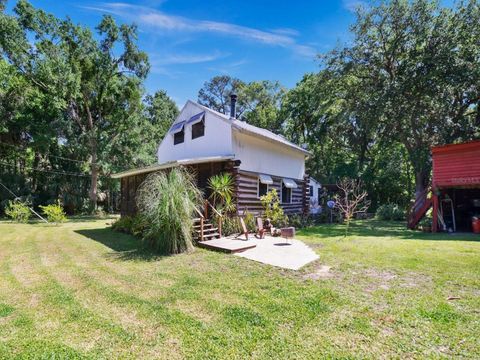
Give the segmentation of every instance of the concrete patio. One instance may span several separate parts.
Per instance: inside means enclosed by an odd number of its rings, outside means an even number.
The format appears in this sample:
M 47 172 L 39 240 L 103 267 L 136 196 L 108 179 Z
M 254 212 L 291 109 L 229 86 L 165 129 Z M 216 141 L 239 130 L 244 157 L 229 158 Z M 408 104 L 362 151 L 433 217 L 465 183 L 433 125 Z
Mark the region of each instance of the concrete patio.
M 278 237 L 267 236 L 263 239 L 257 239 L 251 234 L 248 241 L 242 237 L 237 239 L 233 237 L 227 237 L 206 241 L 198 245 L 207 248 L 232 253 L 237 256 L 267 264 L 287 269 L 297 270 L 309 263 L 318 259 L 319 257 L 312 249 L 301 241 L 296 239 L 285 240 L 284 238 Z

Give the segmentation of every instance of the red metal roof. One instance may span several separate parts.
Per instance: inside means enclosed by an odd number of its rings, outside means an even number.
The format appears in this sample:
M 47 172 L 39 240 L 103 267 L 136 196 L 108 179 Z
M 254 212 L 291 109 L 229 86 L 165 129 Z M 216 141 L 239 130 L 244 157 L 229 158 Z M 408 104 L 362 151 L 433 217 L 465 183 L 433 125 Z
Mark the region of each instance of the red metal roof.
M 432 147 L 433 173 L 433 180 L 432 178 L 433 187 L 439 188 L 452 187 L 480 187 L 480 140 L 456 144 L 452 144 L 441 146 Z

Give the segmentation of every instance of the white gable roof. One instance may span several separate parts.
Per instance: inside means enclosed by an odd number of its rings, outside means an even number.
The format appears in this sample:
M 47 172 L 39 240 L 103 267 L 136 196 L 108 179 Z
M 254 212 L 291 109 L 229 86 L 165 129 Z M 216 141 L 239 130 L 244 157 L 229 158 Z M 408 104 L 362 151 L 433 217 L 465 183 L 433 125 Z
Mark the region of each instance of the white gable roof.
M 240 170 L 298 179 L 303 178 L 305 167 L 305 158 L 311 153 L 283 137 L 268 130 L 257 127 L 233 118 L 192 101 L 188 100 L 159 146 L 157 152 L 157 164 L 144 168 L 128 170 L 114 175 L 113 177 L 117 178 L 154 171 L 174 166 L 205 162 L 211 162 L 235 158 L 241 160 Z M 193 138 L 191 126 L 199 120 L 204 121 L 207 129 L 204 136 Z M 174 145 L 174 133 L 183 130 L 185 131 L 183 142 Z
M 247 122 L 236 119 L 232 119 L 227 115 L 221 113 L 199 104 L 190 100 L 187 101 L 217 116 L 230 123 L 235 130 L 259 137 L 265 140 L 283 144 L 293 149 L 300 151 L 306 155 L 310 155 L 310 152 L 295 144 L 289 141 L 281 135 L 278 135 L 266 129 L 260 128 L 247 123 Z

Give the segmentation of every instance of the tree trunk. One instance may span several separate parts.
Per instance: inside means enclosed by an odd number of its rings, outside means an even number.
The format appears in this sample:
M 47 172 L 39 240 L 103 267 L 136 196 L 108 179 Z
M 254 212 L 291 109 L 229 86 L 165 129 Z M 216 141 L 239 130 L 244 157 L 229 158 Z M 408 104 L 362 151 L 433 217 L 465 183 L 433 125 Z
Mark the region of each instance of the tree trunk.
M 96 211 L 97 207 L 98 175 L 99 171 L 97 164 L 97 145 L 95 140 L 91 140 L 91 181 L 89 193 L 89 197 L 91 204 L 93 210 Z
M 426 198 L 425 190 L 427 187 L 429 180 L 429 176 L 428 172 L 423 169 L 421 170 L 417 170 L 415 173 L 415 199 L 417 202 L 420 201 L 424 201 Z

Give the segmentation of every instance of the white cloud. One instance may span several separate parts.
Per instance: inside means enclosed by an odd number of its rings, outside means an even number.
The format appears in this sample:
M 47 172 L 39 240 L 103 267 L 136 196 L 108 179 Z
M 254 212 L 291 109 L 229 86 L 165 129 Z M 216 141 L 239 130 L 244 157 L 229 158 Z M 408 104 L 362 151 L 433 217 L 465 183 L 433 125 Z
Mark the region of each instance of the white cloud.
M 169 15 L 163 12 L 147 7 L 140 6 L 117 2 L 118 3 L 100 3 L 93 6 L 81 6 L 85 9 L 109 13 L 122 17 L 135 22 L 141 25 L 150 27 L 157 30 L 190 32 L 210 32 L 239 38 L 247 40 L 290 49 L 299 55 L 311 57 L 315 56 L 316 50 L 310 46 L 299 44 L 294 37 L 299 33 L 291 29 L 278 29 L 271 31 L 265 31 L 257 29 L 224 22 L 191 19 L 184 17 Z
M 349 11 L 352 12 L 357 12 L 355 11 L 359 8 L 363 8 L 364 9 L 368 7 L 368 3 L 366 1 L 362 0 L 343 0 L 342 3 L 344 8 Z
M 209 67 L 208 70 L 212 71 L 212 72 L 224 74 L 229 75 L 233 75 L 244 65 L 248 63 L 249 62 L 245 59 L 242 59 L 225 64 L 223 64 Z
M 229 53 L 223 53 L 216 51 L 210 54 L 181 54 L 157 55 L 150 55 L 150 61 L 153 66 L 157 65 L 178 64 L 193 64 L 197 63 L 210 62 L 222 58 L 229 56 Z
M 299 31 L 295 30 L 296 29 L 284 28 L 278 28 L 276 29 L 272 29 L 271 31 L 278 34 L 290 36 L 296 36 L 300 35 Z

